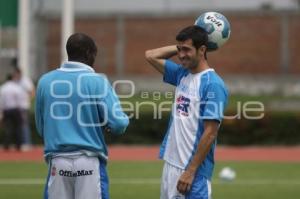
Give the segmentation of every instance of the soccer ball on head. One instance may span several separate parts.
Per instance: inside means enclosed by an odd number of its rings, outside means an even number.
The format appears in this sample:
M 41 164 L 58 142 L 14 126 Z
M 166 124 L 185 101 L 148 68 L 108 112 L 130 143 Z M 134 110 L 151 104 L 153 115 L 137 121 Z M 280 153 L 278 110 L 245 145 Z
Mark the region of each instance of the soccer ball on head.
M 201 27 L 207 31 L 208 35 L 208 50 L 211 51 L 217 50 L 219 48 L 229 39 L 231 31 L 229 22 L 224 15 L 221 14 L 216 12 L 206 12 L 199 16 L 196 20 L 194 25 L 196 25 Z

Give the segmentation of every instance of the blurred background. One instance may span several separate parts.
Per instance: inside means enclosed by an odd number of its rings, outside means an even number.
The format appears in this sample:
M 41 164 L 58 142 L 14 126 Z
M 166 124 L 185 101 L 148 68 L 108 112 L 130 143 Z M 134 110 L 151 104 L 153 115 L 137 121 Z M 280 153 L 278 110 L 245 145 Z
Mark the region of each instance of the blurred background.
M 94 38 L 99 47 L 99 51 L 96 62 L 96 71 L 107 74 L 112 83 L 117 80 L 129 80 L 134 82 L 134 89 L 127 84 L 118 84 L 118 94 L 126 94 L 134 92 L 134 96 L 130 99 L 126 98 L 121 100 L 139 103 L 146 100 L 154 102 L 171 101 L 173 97 L 166 99 L 165 92 L 173 92 L 174 88 L 163 83 L 160 75 L 150 66 L 146 62 L 144 56 L 145 50 L 175 43 L 175 37 L 179 30 L 194 23 L 195 19 L 205 11 L 217 11 L 223 13 L 230 21 L 232 33 L 229 41 L 220 49 L 208 55 L 209 63 L 224 79 L 229 88 L 231 96 L 226 115 L 242 117 L 225 120 L 219 138 L 220 143 L 240 145 L 249 144 L 300 144 L 300 136 L 296 129 L 300 124 L 298 113 L 300 109 L 300 55 L 300 41 L 299 37 L 300 27 L 300 2 L 296 0 L 255 0 L 251 1 L 233 0 L 224 1 L 220 0 L 203 1 L 199 0 L 155 0 L 151 1 L 143 0 L 32 0 L 0 0 L 0 58 L 1 68 L 0 79 L 4 81 L 6 74 L 12 70 L 13 60 L 18 59 L 17 64 L 22 70 L 24 75 L 29 76 L 35 83 L 43 73 L 59 67 L 62 61 L 66 59 L 64 44 L 69 35 L 74 32 L 83 32 Z M 164 133 L 168 118 L 168 113 L 160 120 L 153 120 L 153 107 L 145 105 L 140 105 L 141 115 L 138 123 L 133 116 L 128 136 L 123 138 L 113 139 L 108 138 L 108 142 L 139 143 L 159 143 Z M 249 102 L 258 101 L 264 105 L 264 118 L 257 120 L 246 120 L 242 113 L 245 103 Z M 255 105 L 245 104 L 250 108 L 260 108 Z M 40 142 L 33 132 L 34 142 Z M 251 113 L 261 115 L 256 110 Z M 141 98 L 146 91 L 148 96 Z M 162 93 L 159 97 L 157 92 Z M 32 122 L 32 129 L 35 130 Z
M 0 0 L 1 10 L 0 20 L 1 34 L 0 40 L 1 56 L 1 79 L 10 66 L 8 60 L 18 56 L 20 67 L 35 81 L 44 73 L 59 66 L 63 59 L 62 55 L 64 35 L 70 32 L 83 32 L 92 36 L 99 46 L 100 52 L 97 59 L 96 68 L 98 72 L 106 73 L 113 79 L 114 77 L 129 79 L 159 78 L 158 74 L 150 67 L 146 63 L 144 59 L 144 50 L 174 43 L 176 34 L 181 28 L 193 24 L 196 18 L 205 11 L 218 11 L 224 14 L 231 22 L 232 35 L 226 46 L 209 55 L 209 62 L 226 80 L 229 85 L 232 94 L 238 93 L 251 95 L 268 94 L 300 95 L 299 82 L 295 81 L 300 72 L 300 59 L 296 52 L 300 52 L 299 38 L 298 40 L 300 3 L 296 0 L 255 0 L 251 1 L 233 0 L 224 1 L 220 0 L 203 1 L 199 0 L 150 0 L 74 0 L 65 6 L 64 1 L 58 0 L 25 0 L 20 3 L 16 0 Z M 147 88 L 140 85 L 136 90 L 153 88 L 157 91 L 158 87 L 147 83 Z M 23 41 L 24 37 L 28 41 Z M 24 48 L 29 52 L 24 52 Z
M 116 89 L 118 94 L 128 95 L 134 91 L 130 98 L 120 97 L 126 112 L 133 117 L 126 135 L 119 137 L 106 134 L 106 139 L 109 144 L 157 145 L 161 142 L 167 127 L 170 111 L 165 111 L 159 116 L 155 112 L 156 107 L 147 102 L 154 102 L 158 106 L 165 102 L 164 107 L 170 107 L 173 97 L 174 88 L 163 83 L 161 75 L 146 63 L 144 56 L 145 50 L 176 43 L 175 36 L 182 28 L 193 24 L 197 17 L 207 11 L 216 11 L 225 15 L 231 24 L 231 36 L 228 42 L 218 50 L 207 55 L 209 63 L 224 79 L 231 95 L 229 104 L 225 115 L 229 117 L 224 120 L 218 138 L 219 146 L 251 147 L 256 146 L 279 147 L 298 147 L 300 143 L 300 41 L 299 37 L 300 27 L 300 0 L 254 0 L 250 1 L 240 0 L 129 0 L 0 0 L 0 81 L 4 82 L 7 74 L 12 72 L 15 64 L 36 84 L 40 76 L 50 70 L 56 69 L 66 59 L 64 49 L 66 39 L 72 32 L 83 32 L 95 39 L 99 50 L 95 66 L 97 72 L 106 74 L 112 83 L 121 80 L 129 80 L 134 82 L 134 88 L 127 84 L 119 84 Z M 237 170 L 237 178 L 243 181 L 232 185 L 217 183 L 216 198 L 272 198 L 284 196 L 295 199 L 300 193 L 295 191 L 300 182 L 299 163 L 277 164 L 268 163 L 262 164 L 234 162 L 221 163 L 217 171 L 223 166 L 229 165 Z M 43 142 L 37 135 L 34 123 L 34 98 L 32 98 L 30 113 L 31 136 L 33 145 L 39 145 Z M 147 191 L 141 191 L 142 198 L 157 198 L 158 184 L 158 182 L 149 180 L 147 196 L 143 195 Z M 117 198 L 133 198 L 128 191 L 128 197 L 119 193 L 128 189 L 123 184 L 115 182 L 113 196 Z M 149 178 L 160 175 L 151 170 L 162 165 L 152 164 L 134 167 L 136 171 L 141 170 L 137 177 L 147 173 L 140 168 L 149 168 Z M 35 171 L 30 168 L 45 169 L 42 165 L 23 164 L 24 168 L 28 168 L 28 174 Z M 124 176 L 117 168 L 111 167 L 113 177 Z M 3 126 L 0 130 L 0 142 L 3 142 Z M 2 169 L 18 167 L 9 163 Z M 131 163 L 124 163 L 123 168 L 132 168 Z M 134 110 L 128 110 L 128 102 L 134 105 Z M 2 186 L 3 191 L 9 186 L 8 184 Z M 0 174 L 0 178 L 6 178 L 6 174 Z M 40 193 L 32 192 L 32 198 Z M 242 180 L 253 179 L 250 183 Z M 6 191 L 8 198 L 11 191 Z M 23 194 L 27 191 L 23 186 Z M 265 190 L 269 185 L 269 192 Z

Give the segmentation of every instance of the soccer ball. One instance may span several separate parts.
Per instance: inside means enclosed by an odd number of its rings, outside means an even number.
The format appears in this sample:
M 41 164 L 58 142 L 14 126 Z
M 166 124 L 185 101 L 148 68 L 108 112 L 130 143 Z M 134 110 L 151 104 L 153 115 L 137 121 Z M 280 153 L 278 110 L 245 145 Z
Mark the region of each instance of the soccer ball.
M 208 50 L 211 51 L 217 50 L 219 48 L 229 39 L 231 31 L 229 22 L 228 21 L 225 16 L 219 13 L 215 12 L 206 12 L 198 17 L 196 20 L 194 25 L 200 26 L 201 27 L 207 31 L 208 35 Z
M 219 174 L 219 178 L 224 181 L 231 181 L 235 179 L 236 175 L 236 173 L 232 168 L 228 167 L 224 167 L 223 170 L 222 168 Z

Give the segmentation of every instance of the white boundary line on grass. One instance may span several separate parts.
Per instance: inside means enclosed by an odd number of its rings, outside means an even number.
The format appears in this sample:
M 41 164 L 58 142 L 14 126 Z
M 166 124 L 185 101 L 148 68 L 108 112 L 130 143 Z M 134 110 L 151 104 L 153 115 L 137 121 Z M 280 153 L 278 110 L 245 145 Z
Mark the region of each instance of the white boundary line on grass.
M 252 179 L 250 180 L 240 180 L 226 181 L 214 180 L 213 179 L 212 184 L 219 185 L 217 184 L 237 185 L 300 185 L 300 178 L 299 180 L 295 179 L 291 180 L 285 179 L 281 180 L 275 179 Z M 0 185 L 44 185 L 46 180 L 47 179 L 37 178 L 7 178 L 0 178 Z M 158 178 L 111 178 L 110 181 L 111 184 L 129 184 L 133 185 L 148 184 L 160 184 L 160 179 Z

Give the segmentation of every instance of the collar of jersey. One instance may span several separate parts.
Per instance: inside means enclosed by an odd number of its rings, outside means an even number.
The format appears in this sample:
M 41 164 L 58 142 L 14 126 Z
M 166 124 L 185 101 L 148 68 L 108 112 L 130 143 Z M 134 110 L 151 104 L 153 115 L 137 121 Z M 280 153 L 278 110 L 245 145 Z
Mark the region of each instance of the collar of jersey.
M 69 72 L 85 71 L 87 70 L 93 72 L 95 72 L 93 68 L 86 64 L 79 62 L 71 61 L 67 61 L 63 63 L 58 70 Z
M 204 75 L 202 74 L 206 73 L 210 71 L 214 71 L 214 69 L 212 68 L 207 68 L 209 69 L 205 69 L 205 70 L 198 73 L 192 74 L 194 73 L 189 73 L 192 75 Z

